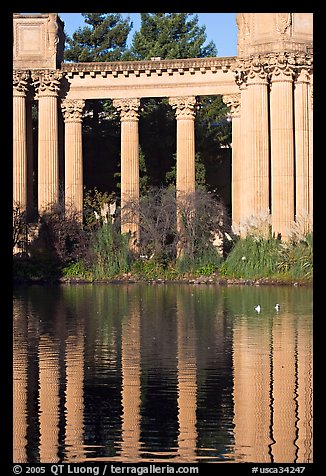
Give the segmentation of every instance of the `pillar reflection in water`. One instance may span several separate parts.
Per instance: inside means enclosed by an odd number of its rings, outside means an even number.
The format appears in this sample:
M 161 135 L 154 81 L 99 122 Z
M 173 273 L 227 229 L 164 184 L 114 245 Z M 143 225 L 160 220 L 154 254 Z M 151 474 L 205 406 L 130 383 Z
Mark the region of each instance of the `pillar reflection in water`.
M 84 450 L 84 359 L 84 344 L 83 325 L 76 330 L 76 335 L 71 335 L 67 337 L 66 342 L 65 356 L 66 372 L 66 389 L 65 393 L 66 397 L 65 406 L 66 419 L 65 434 L 65 449 L 66 453 L 65 460 L 70 462 L 77 461 L 83 461 L 85 457 Z
M 60 376 L 59 369 L 59 362 L 58 341 L 46 334 L 40 335 L 39 348 L 39 417 L 40 439 L 40 463 L 58 462 L 59 424 L 59 380 Z
M 140 415 L 141 393 L 141 378 L 140 331 L 140 316 L 139 303 L 135 302 L 129 316 L 126 316 L 122 324 L 122 357 L 121 355 L 122 366 L 122 432 L 121 455 L 122 461 L 137 461 L 139 457 L 140 443 Z
M 19 305 L 15 302 L 13 315 L 14 319 L 13 334 L 14 334 L 13 355 L 13 462 L 18 463 L 23 463 L 27 462 L 26 446 L 27 444 L 27 383 L 27 366 L 28 358 L 26 334 L 27 334 L 27 324 L 26 313 L 23 308 L 23 302 Z
M 178 443 L 178 452 L 177 461 L 195 461 L 197 444 L 196 413 L 197 405 L 196 356 L 195 326 L 193 312 L 187 315 L 183 306 L 182 297 L 179 292 L 176 297 L 177 301 L 177 339 L 178 345 L 177 349 L 178 389 L 178 422 L 179 426 Z
M 269 446 L 271 442 L 269 434 L 270 420 L 269 404 L 270 396 L 269 354 L 270 342 L 268 328 L 262 328 L 241 319 L 238 324 L 234 326 L 233 341 L 234 392 L 234 419 L 235 453 L 245 461 L 258 462 L 270 462 Z
M 234 417 L 235 455 L 240 461 L 249 462 L 297 463 L 312 462 L 312 405 L 311 388 L 312 384 L 311 369 L 311 331 L 300 323 L 300 317 L 287 314 L 279 314 L 273 317 L 267 317 L 265 322 L 256 323 L 244 317 L 235 322 L 233 338 L 234 398 Z
M 275 442 L 271 448 L 273 457 L 276 462 L 295 462 L 296 458 L 296 447 L 295 443 L 296 437 L 296 404 L 295 397 L 296 375 L 297 371 L 296 366 L 297 355 L 295 329 L 296 325 L 294 316 L 288 316 L 288 319 L 278 319 L 272 325 L 273 345 L 272 353 L 273 359 L 273 367 L 272 371 L 273 387 L 273 435 Z

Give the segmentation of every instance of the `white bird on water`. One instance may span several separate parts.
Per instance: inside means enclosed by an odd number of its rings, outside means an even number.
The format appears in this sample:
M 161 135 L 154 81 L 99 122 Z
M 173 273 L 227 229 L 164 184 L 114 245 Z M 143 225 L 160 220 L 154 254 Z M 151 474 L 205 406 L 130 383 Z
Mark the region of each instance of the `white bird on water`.
M 260 313 L 261 309 L 261 306 L 258 304 L 255 308 L 255 309 L 257 313 Z
M 275 310 L 278 311 L 280 310 L 280 304 L 276 304 L 275 306 Z

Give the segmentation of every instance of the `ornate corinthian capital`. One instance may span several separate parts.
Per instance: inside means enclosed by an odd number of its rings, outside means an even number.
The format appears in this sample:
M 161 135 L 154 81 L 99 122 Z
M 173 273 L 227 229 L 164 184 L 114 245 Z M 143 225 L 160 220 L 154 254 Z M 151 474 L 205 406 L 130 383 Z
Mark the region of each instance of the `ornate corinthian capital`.
M 32 80 L 38 97 L 39 96 L 57 96 L 60 89 L 60 81 L 63 75 L 61 71 L 57 70 L 38 70 L 32 73 Z
M 230 114 L 232 118 L 241 116 L 240 115 L 241 109 L 240 97 L 241 98 L 240 92 L 239 94 L 225 95 L 223 97 L 223 101 L 230 109 Z
M 138 121 L 139 115 L 140 99 L 138 98 L 129 98 L 127 99 L 114 99 L 113 101 L 113 105 L 120 113 L 120 117 L 121 121 Z
M 13 89 L 14 95 L 25 96 L 28 89 L 28 85 L 29 73 L 28 71 L 17 70 L 13 70 Z
M 169 103 L 175 111 L 176 117 L 178 119 L 193 119 L 195 116 L 195 109 L 196 99 L 193 95 L 189 97 L 170 97 L 169 99 Z
M 293 79 L 294 74 L 296 70 L 296 59 L 295 54 L 282 52 L 281 53 L 273 54 L 268 55 L 268 65 L 267 67 L 272 81 L 288 81 Z
M 65 122 L 82 122 L 82 117 L 83 109 L 85 105 L 85 100 L 77 100 L 63 99 L 61 103 L 61 107 L 63 114 Z

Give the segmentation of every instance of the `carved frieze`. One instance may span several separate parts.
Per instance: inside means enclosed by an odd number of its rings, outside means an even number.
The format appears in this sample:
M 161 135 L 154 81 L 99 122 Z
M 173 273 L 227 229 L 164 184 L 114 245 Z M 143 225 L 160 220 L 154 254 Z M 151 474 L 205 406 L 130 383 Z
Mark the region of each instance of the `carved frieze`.
M 83 111 L 85 104 L 85 100 L 75 100 L 63 99 L 61 103 L 61 107 L 63 114 L 65 123 L 66 122 L 82 122 L 82 117 Z
M 128 98 L 126 99 L 114 99 L 113 101 L 113 105 L 120 113 L 120 117 L 121 121 L 138 121 L 139 115 L 140 99 L 138 98 Z
M 241 111 L 241 97 L 240 93 L 237 94 L 225 95 L 222 97 L 223 101 L 230 109 L 230 114 L 232 118 L 239 117 L 240 117 Z
M 196 99 L 193 95 L 188 97 L 170 97 L 169 99 L 169 103 L 175 111 L 176 117 L 177 120 L 182 119 L 194 119 L 195 115 L 195 111 Z
M 25 96 L 28 90 L 29 71 L 19 70 L 14 70 L 13 73 L 13 91 L 14 95 L 18 96 Z
M 57 70 L 37 70 L 31 72 L 32 81 L 36 91 L 37 97 L 44 96 L 57 96 L 60 89 L 60 81 L 63 75 L 61 71 Z

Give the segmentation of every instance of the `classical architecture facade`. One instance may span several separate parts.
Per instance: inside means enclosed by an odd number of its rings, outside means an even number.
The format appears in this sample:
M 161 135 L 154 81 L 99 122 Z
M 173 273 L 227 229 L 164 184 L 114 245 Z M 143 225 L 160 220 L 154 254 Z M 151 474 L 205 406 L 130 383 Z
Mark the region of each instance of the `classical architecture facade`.
M 286 239 L 294 222 L 302 219 L 307 227 L 312 225 L 313 190 L 312 175 L 313 82 L 312 13 L 238 13 L 236 18 L 238 27 L 238 55 L 234 57 L 219 57 L 166 60 L 157 58 L 147 61 L 68 63 L 63 62 L 64 41 L 63 24 L 57 14 L 14 14 L 13 93 L 13 199 L 24 210 L 30 211 L 33 198 L 33 164 L 31 112 L 32 101 L 38 101 L 38 140 L 37 193 L 38 213 L 44 213 L 59 202 L 59 133 L 60 121 L 64 120 L 64 202 L 81 214 L 83 201 L 83 162 L 82 125 L 85 100 L 112 99 L 121 121 L 121 207 L 130 199 L 139 200 L 139 139 L 138 123 L 141 99 L 151 97 L 167 97 L 175 113 L 177 125 L 177 171 L 176 186 L 178 197 L 195 190 L 195 140 L 194 127 L 197 97 L 208 95 L 220 95 L 229 107 L 232 120 L 232 222 L 235 229 L 244 230 L 250 219 L 270 215 L 273 233 Z M 139 219 L 136 215 L 133 223 L 124 223 L 122 231 L 132 231 L 137 238 L 139 231 Z

